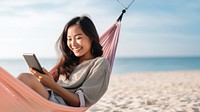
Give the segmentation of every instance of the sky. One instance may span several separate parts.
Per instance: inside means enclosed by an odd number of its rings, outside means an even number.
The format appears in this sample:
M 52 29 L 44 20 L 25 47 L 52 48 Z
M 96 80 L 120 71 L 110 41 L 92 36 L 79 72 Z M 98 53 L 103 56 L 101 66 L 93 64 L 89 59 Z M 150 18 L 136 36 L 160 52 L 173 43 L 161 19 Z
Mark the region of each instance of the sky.
M 55 44 L 61 33 L 66 23 L 72 18 L 76 16 L 89 15 L 92 19 L 97 29 L 100 36 L 113 25 L 123 9 L 122 5 L 116 0 L 44 0 L 0 0 L 0 59 L 9 58 L 22 58 L 22 53 L 34 53 L 41 58 L 52 58 L 56 57 Z M 163 57 L 196 56 L 200 56 L 200 1 L 198 0 L 145 0 L 135 0 L 124 15 L 122 23 L 116 57 Z M 121 3 L 127 6 L 133 0 L 121 0 Z

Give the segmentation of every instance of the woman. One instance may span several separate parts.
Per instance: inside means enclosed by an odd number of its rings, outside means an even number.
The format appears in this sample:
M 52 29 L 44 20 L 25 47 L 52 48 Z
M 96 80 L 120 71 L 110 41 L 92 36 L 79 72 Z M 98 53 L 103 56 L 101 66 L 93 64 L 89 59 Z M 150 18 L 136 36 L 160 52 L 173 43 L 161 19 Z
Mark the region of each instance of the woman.
M 31 68 L 30 69 L 31 74 L 27 73 L 22 73 L 17 78 L 23 82 L 43 97 L 49 100 L 59 104 L 65 105 L 85 107 L 89 107 L 98 101 L 103 95 L 107 89 L 109 81 L 110 74 L 109 67 L 109 63 L 106 59 L 102 57 L 103 52 L 102 47 L 99 42 L 99 37 L 95 27 L 92 21 L 86 16 L 76 17 L 69 21 L 66 25 L 61 35 L 56 44 L 60 50 L 60 58 L 57 64 L 53 73 L 51 74 L 43 68 L 45 75 L 40 73 L 36 71 Z

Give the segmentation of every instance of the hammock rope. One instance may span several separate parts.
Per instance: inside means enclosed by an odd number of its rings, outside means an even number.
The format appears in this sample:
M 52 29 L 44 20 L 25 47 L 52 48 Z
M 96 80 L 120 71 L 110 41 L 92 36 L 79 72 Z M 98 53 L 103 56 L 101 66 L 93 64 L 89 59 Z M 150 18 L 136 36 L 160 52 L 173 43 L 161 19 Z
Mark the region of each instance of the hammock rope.
M 118 4 L 121 4 L 124 9 L 123 9 L 121 14 L 117 20 L 117 21 L 121 21 L 124 13 L 126 13 L 126 10 L 130 9 L 129 8 L 135 0 L 132 0 L 127 7 L 119 0 L 116 1 L 120 3 Z
M 121 6 L 125 9 L 123 10 L 128 10 L 128 9 L 132 4 L 135 0 L 132 0 L 127 7 L 119 0 L 116 1 L 120 4 L 121 4 Z

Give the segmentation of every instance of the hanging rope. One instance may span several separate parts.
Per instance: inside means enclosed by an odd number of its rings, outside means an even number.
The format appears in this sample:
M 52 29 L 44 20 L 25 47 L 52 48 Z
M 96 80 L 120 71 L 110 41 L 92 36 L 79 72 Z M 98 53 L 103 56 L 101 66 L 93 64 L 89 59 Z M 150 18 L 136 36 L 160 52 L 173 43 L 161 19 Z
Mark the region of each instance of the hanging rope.
M 132 4 L 135 0 L 132 0 L 130 4 L 126 7 L 120 0 L 117 0 L 122 6 L 123 7 L 125 8 L 123 9 L 121 14 L 117 20 L 117 21 L 121 21 L 124 13 L 126 13 L 126 9 L 127 11 L 128 9 Z
M 130 4 L 126 7 L 120 0 L 117 0 L 122 6 L 124 9 L 125 10 L 127 10 L 132 4 L 135 0 L 132 0 Z

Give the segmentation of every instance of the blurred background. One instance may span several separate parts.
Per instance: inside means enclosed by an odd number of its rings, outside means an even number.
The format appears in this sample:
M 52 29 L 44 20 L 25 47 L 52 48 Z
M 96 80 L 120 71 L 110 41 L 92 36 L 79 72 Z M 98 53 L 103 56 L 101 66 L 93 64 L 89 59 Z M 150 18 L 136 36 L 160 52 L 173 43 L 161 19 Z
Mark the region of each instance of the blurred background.
M 135 0 L 123 16 L 119 42 L 115 61 L 113 71 L 114 74 L 118 74 L 130 72 L 158 71 L 175 70 L 196 70 L 200 69 L 200 10 L 200 0 L 194 0 L 190 1 L 186 0 L 169 0 L 165 1 L 155 0 L 148 1 L 144 0 Z M 110 27 L 112 26 L 124 8 L 117 0 L 108 0 L 110 1 L 102 0 L 75 0 L 77 1 L 61 0 L 57 1 L 53 0 L 17 0 L 19 1 L 11 0 L 1 1 L 0 2 L 0 65 L 15 76 L 19 73 L 27 70 L 27 66 L 22 56 L 23 53 L 35 53 L 44 67 L 50 69 L 56 64 L 56 53 L 54 47 L 56 41 L 60 35 L 65 24 L 73 17 L 83 15 L 89 15 L 95 23 L 100 36 Z M 121 0 L 120 2 L 126 6 L 133 0 Z

